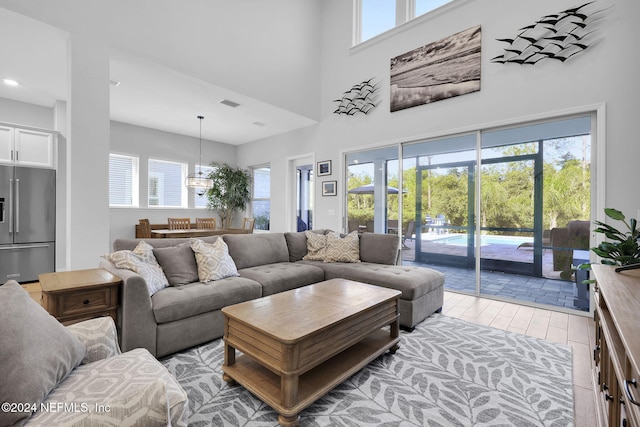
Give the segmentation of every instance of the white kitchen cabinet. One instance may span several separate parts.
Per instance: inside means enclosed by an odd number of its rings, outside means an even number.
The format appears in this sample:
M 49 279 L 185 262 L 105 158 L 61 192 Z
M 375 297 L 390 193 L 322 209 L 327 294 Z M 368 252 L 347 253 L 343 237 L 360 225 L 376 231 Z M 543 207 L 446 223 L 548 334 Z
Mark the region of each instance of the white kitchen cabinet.
M 0 126 L 0 162 L 5 163 L 13 163 L 14 136 L 15 132 L 13 127 Z
M 45 132 L 28 129 L 16 128 L 5 126 L 0 126 L 0 162 L 24 166 L 54 167 L 54 134 L 49 132 Z

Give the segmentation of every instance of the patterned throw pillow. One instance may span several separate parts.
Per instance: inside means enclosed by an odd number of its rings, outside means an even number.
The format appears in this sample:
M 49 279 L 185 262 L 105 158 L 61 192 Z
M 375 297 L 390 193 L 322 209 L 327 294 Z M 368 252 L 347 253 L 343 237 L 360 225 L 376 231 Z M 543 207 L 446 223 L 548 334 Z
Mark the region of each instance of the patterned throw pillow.
M 150 295 L 154 294 L 158 291 L 168 286 L 168 281 L 162 269 L 153 254 L 153 247 L 142 240 L 133 251 L 125 250 L 119 251 L 104 255 L 102 257 L 112 263 L 115 267 L 130 270 L 140 275 L 145 279 Z
M 322 234 L 318 234 L 310 231 L 305 231 L 307 242 L 307 254 L 303 258 L 304 260 L 308 260 L 325 261 L 325 254 L 327 243 L 327 235 Z
M 327 235 L 327 244 L 325 254 L 324 262 L 343 262 L 356 263 L 360 262 L 359 253 L 359 239 L 358 232 L 355 231 L 341 238 L 339 234 L 334 232 Z
M 198 267 L 198 277 L 201 282 L 213 281 L 229 277 L 234 277 L 239 276 L 235 263 L 229 254 L 228 245 L 220 237 L 212 244 L 210 244 L 198 239 L 191 239 L 191 247 L 195 254 Z

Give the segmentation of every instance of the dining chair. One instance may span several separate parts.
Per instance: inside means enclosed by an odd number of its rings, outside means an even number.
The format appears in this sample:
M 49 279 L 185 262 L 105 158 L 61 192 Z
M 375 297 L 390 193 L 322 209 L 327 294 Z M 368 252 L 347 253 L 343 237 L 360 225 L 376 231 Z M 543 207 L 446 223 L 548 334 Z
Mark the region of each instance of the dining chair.
M 243 220 L 242 229 L 249 230 L 249 233 L 253 233 L 253 231 L 255 223 L 255 219 L 253 218 L 244 218 Z
M 191 222 L 190 218 L 168 218 L 168 227 L 170 230 L 189 229 L 191 228 Z
M 139 238 L 152 238 L 150 224 L 149 220 L 145 218 L 146 219 L 140 219 L 139 222 L 138 232 Z
M 196 228 L 201 229 L 216 229 L 216 218 L 196 218 Z

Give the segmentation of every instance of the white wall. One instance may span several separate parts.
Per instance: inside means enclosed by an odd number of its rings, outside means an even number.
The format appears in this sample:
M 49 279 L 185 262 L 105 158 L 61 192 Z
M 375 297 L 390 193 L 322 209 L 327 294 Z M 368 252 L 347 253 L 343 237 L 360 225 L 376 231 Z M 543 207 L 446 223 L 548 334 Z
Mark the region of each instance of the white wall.
M 495 40 L 514 36 L 519 28 L 532 23 L 541 17 L 577 5 L 573 0 L 542 0 L 535 2 L 515 2 L 508 0 L 494 0 L 488 8 L 486 3 L 470 0 L 455 0 L 431 16 L 425 16 L 385 36 L 351 49 L 353 2 L 341 0 L 323 1 L 321 62 L 322 96 L 322 120 L 317 126 L 244 145 L 238 148 L 238 158 L 242 166 L 270 161 L 272 165 L 272 230 L 281 231 L 288 227 L 277 219 L 285 216 L 282 189 L 284 185 L 284 157 L 315 151 L 317 160 L 333 160 L 334 175 L 316 180 L 316 227 L 341 229 L 342 198 L 319 196 L 321 180 L 338 179 L 340 195 L 343 163 L 340 154 L 342 150 L 400 142 L 523 120 L 606 103 L 606 140 L 597 142 L 606 144 L 605 205 L 619 209 L 633 217 L 640 207 L 640 195 L 635 188 L 640 180 L 640 148 L 636 123 L 638 115 L 637 101 L 640 90 L 637 73 L 640 68 L 640 52 L 632 47 L 635 42 L 634 28 L 640 16 L 640 2 L 629 0 L 617 1 L 601 21 L 599 30 L 603 40 L 585 52 L 564 63 L 546 60 L 534 66 L 492 64 L 489 59 L 500 54 L 505 45 Z M 482 58 L 481 91 L 392 113 L 389 109 L 389 60 L 393 57 L 476 25 L 482 25 Z M 336 105 L 332 101 L 352 86 L 371 77 L 380 81 L 380 105 L 367 115 L 344 116 L 331 114 Z M 603 1 L 599 6 L 604 9 L 613 3 Z M 328 215 L 331 209 L 337 210 L 337 216 Z
M 36 105 L 12 100 L 4 98 L 0 98 L 0 122 L 9 123 L 25 126 L 37 127 L 45 129 L 53 130 L 54 126 L 52 109 Z
M 110 151 L 115 153 L 139 156 L 140 174 L 139 188 L 140 192 L 140 208 L 110 208 L 110 227 L 109 240 L 110 244 L 117 238 L 133 238 L 135 234 L 135 226 L 141 218 L 148 218 L 151 223 L 167 223 L 167 217 L 189 217 L 193 219 L 198 216 L 216 216 L 212 211 L 201 209 L 171 209 L 152 207 L 147 207 L 148 188 L 146 179 L 149 158 L 189 163 L 189 171 L 193 172 L 198 161 L 199 147 L 199 139 L 118 122 L 112 121 Z M 236 147 L 227 144 L 203 140 L 202 145 L 202 163 L 207 165 L 214 161 L 222 163 L 236 164 Z M 189 206 L 194 207 L 194 195 L 189 194 Z M 194 115 L 194 126 L 199 126 L 198 122 Z

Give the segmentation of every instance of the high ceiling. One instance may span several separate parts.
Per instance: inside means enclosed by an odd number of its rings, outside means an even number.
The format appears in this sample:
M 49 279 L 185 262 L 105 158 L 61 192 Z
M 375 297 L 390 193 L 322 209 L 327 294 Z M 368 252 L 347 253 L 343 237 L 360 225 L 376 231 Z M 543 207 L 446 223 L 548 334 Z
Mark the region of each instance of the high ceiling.
M 13 78 L 21 84 L 18 88 L 0 84 L 0 97 L 51 107 L 58 100 L 67 100 L 66 45 L 70 34 L 95 40 L 110 47 L 110 79 L 121 83 L 110 88 L 111 120 L 197 137 L 199 133 L 198 115 L 203 115 L 203 138 L 230 144 L 241 144 L 314 124 L 319 119 L 319 33 L 320 1 L 281 0 L 267 1 L 190 0 L 186 2 L 171 0 L 0 0 L 0 50 L 4 54 L 0 66 L 0 78 Z M 219 103 L 225 98 L 241 105 L 234 108 Z

